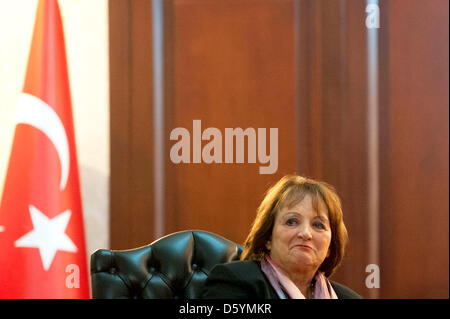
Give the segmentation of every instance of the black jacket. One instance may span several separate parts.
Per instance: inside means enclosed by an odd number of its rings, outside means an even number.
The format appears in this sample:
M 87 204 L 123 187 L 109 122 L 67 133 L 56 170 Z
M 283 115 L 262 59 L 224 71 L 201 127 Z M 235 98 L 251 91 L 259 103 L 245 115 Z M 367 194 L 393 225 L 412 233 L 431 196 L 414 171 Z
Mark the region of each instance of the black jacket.
M 204 287 L 203 298 L 210 299 L 279 299 L 278 295 L 261 269 L 259 262 L 255 261 L 237 261 L 228 263 L 216 265 L 211 271 L 205 283 Z M 331 281 L 330 282 L 339 299 L 359 299 L 363 298 L 349 288 L 335 282 Z

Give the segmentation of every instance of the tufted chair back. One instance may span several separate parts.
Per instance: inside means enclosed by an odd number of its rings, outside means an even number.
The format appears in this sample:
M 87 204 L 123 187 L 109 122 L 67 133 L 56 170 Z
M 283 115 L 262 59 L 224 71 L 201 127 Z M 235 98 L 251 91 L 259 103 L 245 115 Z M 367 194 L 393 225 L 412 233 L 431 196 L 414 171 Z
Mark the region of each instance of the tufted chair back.
M 92 296 L 97 299 L 124 298 L 147 298 L 156 299 L 177 298 L 188 299 L 199 298 L 202 292 L 203 284 L 213 266 L 217 264 L 238 260 L 243 249 L 240 245 L 234 243 L 218 235 L 209 232 L 197 230 L 191 230 L 173 233 L 163 237 L 146 246 L 128 250 L 111 250 L 99 249 L 91 255 L 91 268 Z

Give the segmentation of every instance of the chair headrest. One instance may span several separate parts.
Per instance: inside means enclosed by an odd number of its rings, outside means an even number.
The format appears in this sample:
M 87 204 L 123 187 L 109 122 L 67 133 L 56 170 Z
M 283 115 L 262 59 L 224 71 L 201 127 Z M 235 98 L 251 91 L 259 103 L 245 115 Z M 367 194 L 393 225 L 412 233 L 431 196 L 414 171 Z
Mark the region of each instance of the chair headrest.
M 111 250 L 99 249 L 91 255 L 91 270 L 92 292 L 93 298 L 150 298 L 154 299 L 169 298 L 199 298 L 203 288 L 203 284 L 211 269 L 217 264 L 238 260 L 243 249 L 241 246 L 221 236 L 206 231 L 196 230 L 188 230 L 167 235 L 145 246 L 127 250 Z

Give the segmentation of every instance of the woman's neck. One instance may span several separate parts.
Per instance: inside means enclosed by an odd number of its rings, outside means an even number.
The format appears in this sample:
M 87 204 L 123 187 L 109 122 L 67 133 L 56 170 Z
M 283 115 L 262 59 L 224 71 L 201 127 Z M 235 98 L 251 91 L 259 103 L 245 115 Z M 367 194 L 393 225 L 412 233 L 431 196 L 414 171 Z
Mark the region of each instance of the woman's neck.
M 293 271 L 289 272 L 284 269 L 282 270 L 292 281 L 297 287 L 303 295 L 304 297 L 309 299 L 313 297 L 313 286 L 315 282 L 314 278 L 317 271 L 317 269 L 305 269 L 301 271 Z
M 294 283 L 299 289 L 303 295 L 304 297 L 308 299 L 312 297 L 313 293 L 312 289 L 312 285 L 314 277 L 314 274 L 311 275 L 305 276 L 296 275 L 292 276 L 291 275 L 291 279 Z

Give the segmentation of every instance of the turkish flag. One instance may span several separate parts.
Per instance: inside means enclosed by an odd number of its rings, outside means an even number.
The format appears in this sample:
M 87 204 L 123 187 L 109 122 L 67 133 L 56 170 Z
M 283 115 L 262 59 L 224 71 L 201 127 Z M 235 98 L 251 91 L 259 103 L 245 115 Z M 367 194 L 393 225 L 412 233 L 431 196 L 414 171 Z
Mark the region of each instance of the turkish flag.
M 0 209 L 0 298 L 90 298 L 90 292 L 78 171 L 70 93 L 62 23 L 57 0 L 39 0 L 24 88 L 18 99 L 16 125 Z

